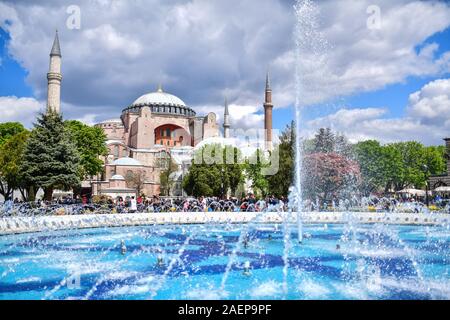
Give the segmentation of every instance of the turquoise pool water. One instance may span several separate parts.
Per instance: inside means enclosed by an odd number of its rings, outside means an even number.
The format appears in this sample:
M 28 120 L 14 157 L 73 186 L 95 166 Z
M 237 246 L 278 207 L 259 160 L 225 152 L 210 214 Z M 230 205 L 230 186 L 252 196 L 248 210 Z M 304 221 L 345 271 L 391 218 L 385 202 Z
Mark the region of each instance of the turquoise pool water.
M 450 230 L 446 227 L 363 225 L 320 225 L 304 226 L 305 237 L 302 245 L 296 242 L 297 235 L 295 226 L 280 225 L 168 225 L 56 231 L 0 237 L 0 299 L 450 299 L 449 259 L 450 255 Z M 127 248 L 123 253 L 122 240 Z

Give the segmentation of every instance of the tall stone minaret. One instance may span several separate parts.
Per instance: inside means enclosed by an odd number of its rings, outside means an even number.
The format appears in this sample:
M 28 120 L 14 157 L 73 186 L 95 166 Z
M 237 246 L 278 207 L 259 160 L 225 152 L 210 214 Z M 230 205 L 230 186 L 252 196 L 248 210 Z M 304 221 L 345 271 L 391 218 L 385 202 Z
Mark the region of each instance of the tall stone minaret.
M 263 105 L 264 107 L 264 114 L 265 116 L 264 121 L 265 137 L 266 149 L 268 150 L 272 150 L 272 111 L 273 107 L 272 100 L 272 91 L 270 87 L 270 85 L 269 72 L 267 72 L 266 78 L 265 97 L 265 101 Z
M 225 99 L 224 116 L 223 126 L 224 130 L 224 138 L 229 138 L 229 131 L 230 127 L 229 116 L 228 103 L 226 97 Z
M 50 53 L 50 63 L 49 72 L 47 73 L 48 85 L 47 111 L 47 112 L 52 111 L 60 113 L 60 90 L 62 77 L 61 72 L 61 54 L 59 40 L 58 35 L 57 30 L 56 32 L 51 52 Z

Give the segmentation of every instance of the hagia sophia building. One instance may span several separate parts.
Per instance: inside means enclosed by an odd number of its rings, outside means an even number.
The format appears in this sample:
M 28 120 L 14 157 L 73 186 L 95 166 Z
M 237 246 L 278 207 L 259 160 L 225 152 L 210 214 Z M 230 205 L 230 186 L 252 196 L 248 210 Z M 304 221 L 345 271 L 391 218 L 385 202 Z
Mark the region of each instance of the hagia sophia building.
M 119 118 L 103 121 L 94 125 L 102 128 L 107 138 L 108 155 L 101 158 L 104 162 L 104 172 L 98 176 L 83 182 L 82 187 L 82 193 L 88 196 L 101 194 L 115 198 L 119 197 L 136 196 L 138 192 L 148 197 L 161 194 L 160 183 L 160 173 L 166 169 L 170 160 L 178 167 L 178 171 L 172 173 L 174 184 L 170 191 L 170 196 L 183 196 L 181 185 L 183 176 L 189 168 L 195 147 L 203 145 L 210 141 L 230 138 L 230 123 L 228 105 L 225 99 L 222 137 L 215 113 L 211 112 L 204 116 L 200 116 L 180 98 L 164 91 L 160 84 L 156 91 L 144 94 L 123 109 Z M 61 50 L 57 32 L 50 55 L 50 67 L 47 75 L 48 87 L 47 110 L 60 111 L 60 88 L 62 79 L 61 70 Z M 265 134 L 266 148 L 272 148 L 272 101 L 270 84 L 268 74 L 266 80 L 264 109 L 265 113 Z

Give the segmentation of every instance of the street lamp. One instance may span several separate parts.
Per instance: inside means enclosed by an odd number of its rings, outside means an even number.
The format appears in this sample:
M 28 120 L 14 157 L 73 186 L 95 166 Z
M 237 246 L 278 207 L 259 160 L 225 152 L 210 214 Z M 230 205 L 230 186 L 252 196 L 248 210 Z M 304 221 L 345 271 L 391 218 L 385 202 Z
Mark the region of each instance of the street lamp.
M 425 173 L 425 179 L 426 179 L 425 183 L 426 187 L 426 191 L 425 200 L 427 208 L 428 208 L 429 204 L 428 189 L 428 166 L 425 164 L 424 163 L 422 167 Z

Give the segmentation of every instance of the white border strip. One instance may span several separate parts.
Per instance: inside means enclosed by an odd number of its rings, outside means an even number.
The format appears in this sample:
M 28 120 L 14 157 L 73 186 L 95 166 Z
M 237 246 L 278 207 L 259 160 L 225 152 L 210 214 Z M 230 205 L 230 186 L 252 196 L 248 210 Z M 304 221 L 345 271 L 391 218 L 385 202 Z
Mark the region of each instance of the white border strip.
M 160 224 L 189 224 L 212 223 L 246 223 L 254 219 L 256 215 L 259 215 L 258 223 L 282 223 L 284 215 L 290 215 L 286 212 L 268 212 L 264 213 L 254 212 L 163 212 L 161 213 L 106 214 L 61 215 L 29 217 L 8 217 L 0 218 L 0 235 L 56 230 L 107 227 L 134 226 Z M 352 220 L 359 223 L 377 223 L 407 225 L 450 225 L 450 214 L 438 213 L 390 213 L 368 212 L 352 212 L 348 213 L 338 212 L 307 212 L 302 214 L 303 223 L 346 223 L 349 215 L 352 216 Z M 296 223 L 296 214 L 291 214 L 288 218 L 292 223 Z

